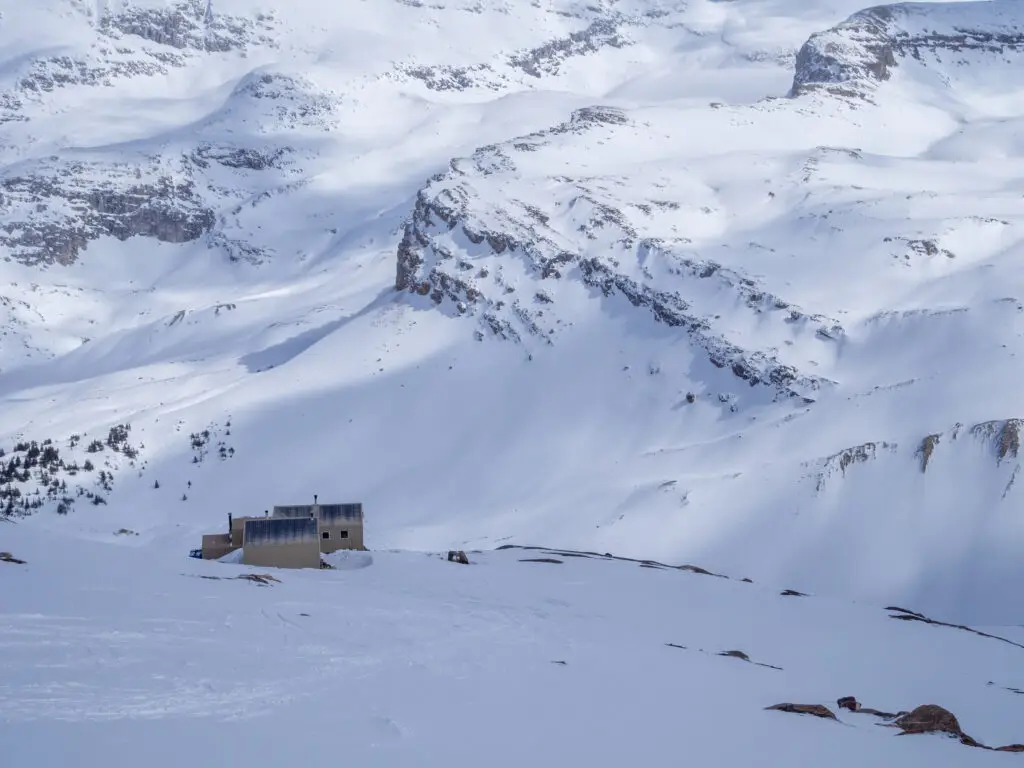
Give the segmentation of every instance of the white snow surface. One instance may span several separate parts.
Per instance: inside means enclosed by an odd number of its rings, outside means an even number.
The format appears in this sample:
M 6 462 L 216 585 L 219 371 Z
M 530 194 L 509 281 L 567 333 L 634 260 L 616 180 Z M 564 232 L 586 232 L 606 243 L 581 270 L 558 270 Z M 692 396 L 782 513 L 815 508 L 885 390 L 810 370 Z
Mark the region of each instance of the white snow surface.
M 903 736 L 873 715 L 841 711 L 839 722 L 763 709 L 784 702 L 833 704 L 842 695 L 856 695 L 865 706 L 894 712 L 933 702 L 949 708 L 972 737 L 997 747 L 1021 741 L 1021 647 L 955 629 L 894 620 L 879 608 L 813 597 L 782 596 L 770 586 L 623 561 L 516 549 L 473 553 L 468 567 L 425 553 L 374 551 L 372 565 L 357 570 L 277 571 L 265 586 L 235 578 L 253 571 L 243 566 L 193 560 L 143 547 L 114 550 L 102 542 L 43 541 L 22 525 L 8 540 L 26 564 L 5 564 L 0 629 L 0 738 L 5 766 L 98 765 L 168 767 L 184 765 L 285 765 L 436 766 L 460 756 L 494 766 L 574 764 L 599 767 L 687 760 L 711 766 L 776 765 L 1011 765 L 1020 756 L 975 750 L 943 736 Z M 718 654 L 741 650 L 750 661 Z
M 538 754 L 528 736 L 581 764 L 681 754 L 697 741 L 718 766 L 772 752 L 894 764 L 991 759 L 964 747 L 760 711 L 777 698 L 826 700 L 854 692 L 870 706 L 905 708 L 941 697 L 983 742 L 1010 742 L 1011 693 L 1014 650 L 954 630 L 890 621 L 878 608 L 893 602 L 944 620 L 1014 628 L 1024 623 L 1024 485 L 1020 475 L 1024 195 L 1024 9 L 1014 0 L 909 4 L 865 10 L 857 0 L 599 0 L 279 1 L 203 0 L 0 0 L 0 462 L 0 548 L 30 562 L 0 565 L 5 652 L 0 743 L 34 766 L 72 755 L 92 738 L 139 746 L 159 730 L 220 758 L 274 764 L 272 716 L 308 730 L 310 755 L 352 748 L 356 764 L 415 764 L 412 755 L 486 751 L 494 764 Z M 337 571 L 285 575 L 274 587 L 182 578 L 181 573 L 237 573 L 239 564 L 187 561 L 187 551 L 236 516 L 313 497 L 364 504 L 369 557 L 338 557 Z M 756 587 L 588 561 L 548 567 L 489 553 L 465 571 L 411 551 L 490 550 L 508 542 L 608 552 L 755 578 Z M 665 641 L 717 650 L 749 640 L 749 653 L 792 674 L 664 648 Z M 32 442 L 60 450 L 60 463 L 20 470 Z M 783 586 L 817 594 L 816 602 L 775 600 Z
M 950 708 L 970 735 L 991 746 L 1022 742 L 1021 647 L 959 629 L 891 619 L 882 607 L 893 604 L 1024 643 L 1024 481 L 1019 481 L 1024 300 L 1024 8 L 1015 0 L 915 3 L 864 10 L 862 0 L 347 0 L 214 0 L 131 0 L 0 0 L 0 449 L 0 550 L 26 562 L 0 562 L 0 763 L 6 765 L 434 765 L 463 760 L 501 765 L 962 765 L 1012 759 L 936 737 L 897 737 L 870 715 L 842 713 L 840 723 L 763 710 L 781 701 L 830 704 L 845 694 L 892 713 L 930 702 Z M 327 556 L 331 570 L 276 572 L 269 586 L 238 579 L 249 567 L 186 558 L 226 518 L 313 499 L 364 503 L 368 551 Z M 570 548 L 707 568 L 728 578 L 498 546 L 507 544 Z M 447 548 L 470 550 L 471 567 L 444 562 Z M 769 667 L 715 655 L 734 649 Z

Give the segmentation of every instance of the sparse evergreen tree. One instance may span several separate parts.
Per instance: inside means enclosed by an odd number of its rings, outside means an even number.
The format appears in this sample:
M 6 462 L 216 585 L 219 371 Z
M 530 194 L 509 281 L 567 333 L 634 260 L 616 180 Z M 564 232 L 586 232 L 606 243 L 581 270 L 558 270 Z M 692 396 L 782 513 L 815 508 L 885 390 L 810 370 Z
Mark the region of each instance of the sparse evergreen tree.
M 158 489 L 161 487 L 157 479 L 154 483 L 153 487 L 154 489 Z

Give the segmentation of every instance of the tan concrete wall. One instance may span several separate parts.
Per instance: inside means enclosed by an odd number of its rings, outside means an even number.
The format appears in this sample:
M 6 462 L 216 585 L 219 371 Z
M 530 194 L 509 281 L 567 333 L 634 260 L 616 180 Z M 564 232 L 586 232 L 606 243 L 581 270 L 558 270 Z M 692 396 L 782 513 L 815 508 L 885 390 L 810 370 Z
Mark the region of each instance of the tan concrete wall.
M 326 525 L 322 522 L 319 523 L 318 530 L 321 550 L 325 553 L 329 553 L 344 549 L 364 549 L 363 538 L 363 525 L 355 521 L 347 523 L 341 523 L 334 525 Z M 348 537 L 343 539 L 340 535 L 342 531 L 348 531 Z M 322 537 L 325 532 L 329 534 L 329 538 Z
M 208 534 L 202 536 L 202 553 L 203 559 L 217 559 L 224 556 L 237 549 L 232 543 L 231 538 L 229 534 Z
M 243 548 L 243 563 L 247 565 L 282 568 L 320 568 L 320 551 L 319 542 L 315 539 L 308 540 L 277 544 L 254 546 L 248 545 Z

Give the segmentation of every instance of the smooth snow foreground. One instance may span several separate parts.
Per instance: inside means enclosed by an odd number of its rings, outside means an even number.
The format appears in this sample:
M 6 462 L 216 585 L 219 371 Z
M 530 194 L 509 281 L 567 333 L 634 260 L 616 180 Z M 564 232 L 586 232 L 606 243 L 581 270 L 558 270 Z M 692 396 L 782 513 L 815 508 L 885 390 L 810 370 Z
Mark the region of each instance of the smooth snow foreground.
M 5 768 L 57 765 L 168 768 L 184 765 L 435 766 L 456 762 L 492 766 L 697 765 L 728 768 L 754 765 L 917 766 L 1011 765 L 1022 757 L 985 752 L 941 736 L 899 736 L 870 715 L 841 712 L 841 723 L 763 709 L 782 702 L 834 704 L 840 696 L 855 695 L 864 705 L 894 712 L 933 702 L 950 709 L 975 739 L 997 746 L 1024 740 L 1023 697 L 1008 688 L 1024 688 L 1024 648 L 954 629 L 894 620 L 881 608 L 780 594 L 780 588 L 684 571 L 648 568 L 634 562 L 582 558 L 522 549 L 473 554 L 468 568 L 424 553 L 380 552 L 358 555 L 359 570 L 275 571 L 268 587 L 236 578 L 252 571 L 241 566 L 160 556 L 144 549 L 44 538 L 19 525 L 2 539 L 25 564 L 0 563 L 0 750 Z M 1024 641 L 1018 628 L 993 632 Z M 751 661 L 716 655 L 741 650 Z

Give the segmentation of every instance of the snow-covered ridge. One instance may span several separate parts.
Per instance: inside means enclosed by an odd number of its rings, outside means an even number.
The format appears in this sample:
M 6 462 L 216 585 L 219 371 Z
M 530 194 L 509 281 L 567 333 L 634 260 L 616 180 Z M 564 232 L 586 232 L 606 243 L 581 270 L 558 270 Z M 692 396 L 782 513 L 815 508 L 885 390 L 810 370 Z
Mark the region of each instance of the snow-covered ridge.
M 557 173 L 576 147 L 609 141 L 614 130 L 636 129 L 628 115 L 614 108 L 592 107 L 575 111 L 569 121 L 550 129 L 477 150 L 471 158 L 454 160 L 450 173 L 437 177 L 418 194 L 416 207 L 399 246 L 396 288 L 426 297 L 456 313 L 476 315 L 483 334 L 534 344 L 555 344 L 567 318 L 561 318 L 554 295 L 562 278 L 576 280 L 605 298 L 624 297 L 632 306 L 648 310 L 656 321 L 687 332 L 717 368 L 725 368 L 752 386 L 763 384 L 811 403 L 817 390 L 830 383 L 820 377 L 805 375 L 762 350 L 747 350 L 713 333 L 710 323 L 694 308 L 684 284 L 711 279 L 716 289 L 736 294 L 752 314 L 773 313 L 794 326 L 812 325 L 820 339 L 836 339 L 843 335 L 838 322 L 820 316 L 810 317 L 743 274 L 686 252 L 690 238 L 658 226 L 685 207 L 665 185 L 656 181 L 645 189 L 630 189 L 620 196 L 614 190 L 630 182 L 626 176 L 574 178 Z M 547 188 L 519 174 L 520 164 L 547 170 Z M 508 282 L 526 276 L 527 291 Z
M 56 89 L 78 86 L 111 86 L 118 80 L 166 75 L 173 69 L 185 67 L 196 62 L 200 54 L 242 52 L 256 46 L 273 48 L 275 23 L 273 15 L 258 13 L 251 17 L 221 13 L 207 15 L 207 0 L 176 0 L 162 5 L 76 5 L 83 23 L 93 32 L 90 44 L 83 50 L 51 55 L 41 52 L 29 56 L 4 79 L 11 83 L 0 99 L 9 108 L 5 119 L 29 119 L 13 112 L 44 101 L 46 94 Z M 96 6 L 103 9 L 97 18 Z
M 861 11 L 831 29 L 813 35 L 798 52 L 792 94 L 797 96 L 819 88 L 838 94 L 855 93 L 858 87 L 867 87 L 890 78 L 894 69 L 911 59 L 944 70 L 965 66 L 973 55 L 981 54 L 991 60 L 1013 60 L 1020 67 L 1024 50 L 1024 12 L 1015 0 L 990 0 L 986 2 L 953 2 L 944 4 L 906 3 L 879 6 Z

